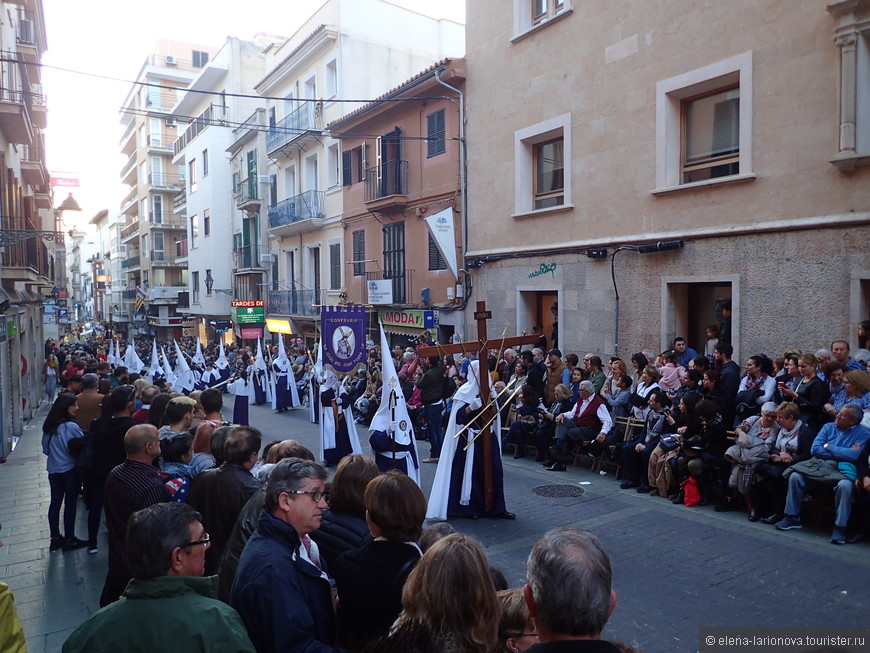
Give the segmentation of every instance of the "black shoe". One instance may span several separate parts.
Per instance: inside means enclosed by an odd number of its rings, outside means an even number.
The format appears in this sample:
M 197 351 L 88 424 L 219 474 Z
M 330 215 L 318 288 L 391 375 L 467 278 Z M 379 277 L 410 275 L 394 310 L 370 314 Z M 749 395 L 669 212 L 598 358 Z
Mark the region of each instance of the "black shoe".
M 626 480 L 621 483 L 620 486 L 621 489 L 628 489 L 635 488 L 638 484 L 634 481 Z
M 57 537 L 59 538 L 51 538 L 50 545 L 50 552 L 55 552 L 60 550 L 64 547 L 64 542 L 63 538 Z
M 749 512 L 748 517 L 748 521 L 752 522 L 756 522 L 760 520 L 760 516 L 757 510 L 753 509 L 752 508 Z
M 645 494 L 650 493 L 653 488 L 651 486 L 647 485 L 642 485 L 638 487 L 637 486 L 636 492 L 638 493 Z
M 495 518 L 507 520 L 515 520 L 517 516 L 513 513 L 506 511 L 502 513 L 494 516 Z
M 64 542 L 61 549 L 65 552 L 83 548 L 88 545 L 87 541 L 79 539 L 75 537 L 71 539 Z
M 760 519 L 761 523 L 767 524 L 769 525 L 774 524 L 781 520 L 784 516 L 780 513 L 776 513 Z
M 548 458 L 547 460 L 541 463 L 543 467 L 549 467 L 551 466 L 557 462 L 556 460 L 552 458 Z
M 564 464 L 560 462 L 555 462 L 550 466 L 546 468 L 547 471 L 562 472 L 566 471 L 566 468 Z

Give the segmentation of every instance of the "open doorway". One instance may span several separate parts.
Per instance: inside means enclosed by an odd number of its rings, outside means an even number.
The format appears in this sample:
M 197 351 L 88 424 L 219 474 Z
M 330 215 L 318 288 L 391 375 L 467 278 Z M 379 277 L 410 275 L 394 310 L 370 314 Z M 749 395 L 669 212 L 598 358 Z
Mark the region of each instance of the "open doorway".
M 734 357 L 738 357 L 739 329 L 739 293 L 737 277 L 709 278 L 699 277 L 680 279 L 662 279 L 666 285 L 666 301 L 663 306 L 662 337 L 662 347 L 668 348 L 676 336 L 685 337 L 690 347 L 701 353 L 705 351 L 707 327 L 711 325 L 719 326 L 724 320 L 722 308 L 726 301 L 732 301 L 731 336 L 731 343 L 735 350 Z
M 558 305 L 558 290 L 554 289 L 540 290 L 525 290 L 519 289 L 517 316 L 517 333 L 534 334 L 536 327 L 540 329 L 545 339 L 547 349 L 558 346 L 559 338 L 558 325 L 559 321 Z

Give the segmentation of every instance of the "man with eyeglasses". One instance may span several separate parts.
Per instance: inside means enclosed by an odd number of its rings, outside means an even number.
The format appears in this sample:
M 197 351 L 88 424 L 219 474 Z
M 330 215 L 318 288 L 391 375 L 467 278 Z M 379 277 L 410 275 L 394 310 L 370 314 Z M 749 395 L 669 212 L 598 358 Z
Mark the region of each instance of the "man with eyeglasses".
M 319 528 L 323 512 L 328 506 L 328 497 L 325 492 L 326 468 L 319 463 L 295 458 L 280 460 L 272 471 L 267 484 L 264 505 L 256 531 L 247 542 L 241 557 L 231 595 L 230 604 L 239 612 L 258 653 L 268 653 L 280 651 L 334 652 L 336 621 L 336 595 L 334 582 L 328 575 L 315 543 L 308 538 L 310 533 Z
M 157 428 L 149 424 L 131 426 L 124 438 L 124 445 L 127 457 L 125 461 L 111 470 L 104 486 L 105 513 L 109 539 L 109 569 L 100 600 L 100 606 L 104 607 L 118 599 L 132 577 L 125 541 L 128 521 L 133 513 L 156 503 L 171 501 L 171 496 L 160 477 L 157 468 L 153 467 L 153 461 L 161 455 L 160 443 Z
M 78 627 L 63 645 L 63 653 L 75 653 L 89 651 L 178 650 L 187 653 L 218 651 L 251 652 L 255 650 L 247 634 L 244 624 L 235 610 L 216 599 L 217 581 L 216 577 L 203 577 L 205 554 L 211 541 L 200 520 L 200 514 L 185 504 L 172 502 L 153 505 L 131 514 L 127 530 L 126 542 L 132 579 L 121 598 L 93 615 Z

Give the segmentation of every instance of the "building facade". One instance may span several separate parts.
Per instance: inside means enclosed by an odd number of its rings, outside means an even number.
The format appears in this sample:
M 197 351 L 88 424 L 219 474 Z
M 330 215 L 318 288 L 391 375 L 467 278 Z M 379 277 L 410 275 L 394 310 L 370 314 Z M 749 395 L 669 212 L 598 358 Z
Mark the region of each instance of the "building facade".
M 261 102 L 254 94 L 253 86 L 266 72 L 265 53 L 278 37 L 257 35 L 252 42 L 229 37 L 196 78 L 172 110 L 177 120 L 190 124 L 174 143 L 174 163 L 186 171 L 185 199 L 176 206 L 186 217 L 186 261 L 188 269 L 189 313 L 195 319 L 187 334 L 199 336 L 203 342 L 216 339 L 216 329 L 232 319 L 230 303 L 239 296 L 248 300 L 251 293 L 259 293 L 263 277 L 258 251 L 265 234 L 258 205 L 254 200 L 241 206 L 249 211 L 238 214 L 235 194 L 241 186 L 257 195 L 259 182 L 257 146 L 245 149 L 244 186 L 237 161 L 231 161 L 227 153 L 236 139 L 235 133 L 249 118 Z
M 460 134 L 461 105 L 465 83 L 465 63 L 463 59 L 446 59 L 430 67 L 370 103 L 329 124 L 330 134 L 341 141 L 343 200 L 344 256 L 330 261 L 336 276 L 343 274 L 347 302 L 369 305 L 369 333 L 377 340 L 377 320 L 402 343 L 429 330 L 440 342 L 447 342 L 462 323 L 462 303 L 456 292 L 461 258 L 462 170 Z
M 521 332 L 542 325 L 548 338 L 557 317 L 562 351 L 618 352 L 624 358 L 644 347 L 661 350 L 681 335 L 702 352 L 706 325 L 721 323 L 723 302 L 731 300 L 734 355 L 781 352 L 789 345 L 811 350 L 845 337 L 856 347 L 855 323 L 868 317 L 870 306 L 870 168 L 870 1 L 790 3 L 784 0 L 697 4 L 688 12 L 678 3 L 632 3 L 630 13 L 606 3 L 581 3 L 576 0 L 483 0 L 467 3 L 468 52 L 469 238 L 465 264 L 473 280 L 472 299 L 485 299 L 495 311 L 491 330 Z
M 56 234 L 59 222 L 53 209 L 53 199 L 46 160 L 44 130 L 47 125 L 46 99 L 42 92 L 41 71 L 39 64 L 47 47 L 42 0 L 22 0 L 17 2 L 0 2 L 4 18 L 0 26 L 0 47 L 4 55 L 0 67 L 0 202 L 0 286 L 0 425 L 2 429 L 1 460 L 10 450 L 12 438 L 22 434 L 22 420 L 31 417 L 42 396 L 41 376 L 44 353 L 43 299 L 50 298 L 53 288 L 59 294 L 65 294 L 66 278 L 63 262 L 65 250 L 62 232 Z
M 344 245 L 341 142 L 325 133 L 326 125 L 355 109 L 443 57 L 461 55 L 464 50 L 464 27 L 446 20 L 436 20 L 380 0 L 329 0 L 291 37 L 268 53 L 268 72 L 255 88 L 265 98 L 268 124 L 266 147 L 270 185 L 267 228 L 272 239 L 268 253 L 274 255 L 279 279 L 270 288 L 266 304 L 267 318 L 283 323 L 293 333 L 312 342 L 316 338 L 321 304 L 339 304 L 347 296 L 350 277 L 344 262 L 350 259 Z
M 126 290 L 119 312 L 131 318 L 124 326 L 137 334 L 155 334 L 161 338 L 181 335 L 181 319 L 179 311 L 179 297 L 187 292 L 186 242 L 187 226 L 182 209 L 185 187 L 185 169 L 173 162 L 173 145 L 186 123 L 179 123 L 171 112 L 184 89 L 197 77 L 215 53 L 215 49 L 176 41 L 160 40 L 154 53 L 146 58 L 122 106 L 121 123 L 124 129 L 120 142 L 121 153 L 127 157 L 120 174 L 122 183 L 130 186 L 120 208 L 125 220 L 118 247 L 124 252 L 122 267 Z M 142 288 L 148 298 L 146 312 L 137 314 L 134 308 L 136 288 Z

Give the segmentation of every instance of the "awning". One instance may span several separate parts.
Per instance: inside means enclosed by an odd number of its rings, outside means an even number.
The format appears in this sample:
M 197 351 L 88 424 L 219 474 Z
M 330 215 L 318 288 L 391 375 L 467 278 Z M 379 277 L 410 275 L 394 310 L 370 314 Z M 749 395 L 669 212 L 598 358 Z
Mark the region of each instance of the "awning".
M 384 331 L 395 335 L 416 336 L 422 335 L 424 328 L 417 328 L 405 326 L 383 325 Z

